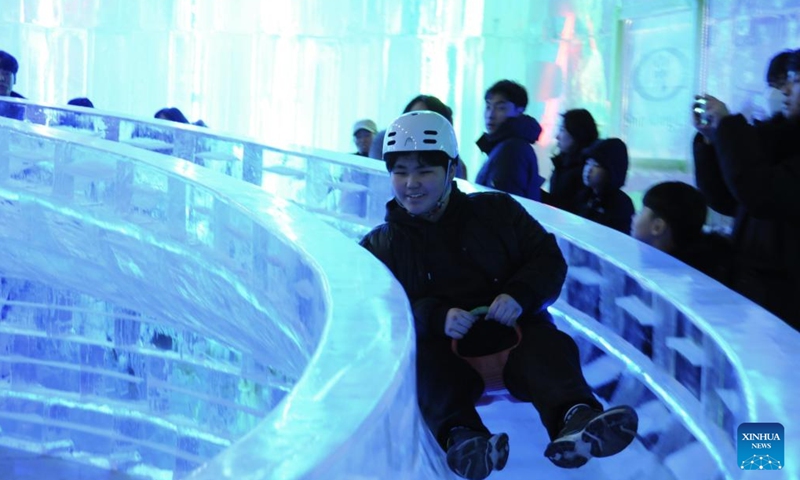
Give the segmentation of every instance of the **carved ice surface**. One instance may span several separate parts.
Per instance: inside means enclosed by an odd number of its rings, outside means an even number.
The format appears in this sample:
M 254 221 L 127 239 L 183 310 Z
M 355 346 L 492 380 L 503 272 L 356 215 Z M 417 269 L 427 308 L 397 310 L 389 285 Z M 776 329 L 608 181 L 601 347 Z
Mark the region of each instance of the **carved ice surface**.
M 256 187 L 190 164 L 137 149 L 95 140 L 88 146 L 76 141 L 86 138 L 0 119 L 0 159 L 8 174 L 0 180 L 0 273 L 2 277 L 2 311 L 0 315 L 0 444 L 154 478 L 180 478 L 216 457 L 196 478 L 219 478 L 247 471 L 260 478 L 309 476 L 354 472 L 444 472 L 441 459 L 418 447 L 432 442 L 416 415 L 411 370 L 412 334 L 408 308 L 400 287 L 370 254 L 322 222 Z M 326 460 L 332 451 L 345 449 L 383 459 L 370 467 Z M 411 447 L 401 455 L 382 440 L 391 435 Z
M 251 167 L 221 172 L 277 192 L 283 199 L 201 167 L 205 159 L 188 154 L 189 163 L 83 135 L 0 119 L 0 406 L 0 444 L 147 477 L 160 478 L 335 478 L 446 478 L 440 452 L 423 425 L 415 405 L 412 368 L 413 343 L 408 307 L 400 288 L 382 266 L 352 241 L 381 220 L 388 193 L 386 174 L 375 162 L 323 151 L 273 148 L 230 136 L 216 145 L 242 144 Z M 787 408 L 796 396 L 792 379 L 798 334 L 761 309 L 661 253 L 578 218 L 532 202 L 522 202 L 557 237 L 571 268 L 563 295 L 553 308 L 560 326 L 578 338 L 588 379 L 603 403 L 631 403 L 642 413 L 641 438 L 620 456 L 587 465 L 579 474 L 598 478 L 636 478 L 646 473 L 657 478 L 737 478 L 742 475 L 735 462 L 733 432 L 742 421 L 783 421 L 788 436 L 800 435 L 798 413 Z M 525 446 L 546 440 L 531 411 L 502 406 L 487 412 L 487 421 L 511 421 L 518 452 L 498 479 L 514 477 L 535 468 L 568 479 L 539 456 L 531 461 Z M 27 120 L 68 110 L 2 100 L 0 108 L 19 107 Z M 195 133 L 193 127 L 157 126 L 174 137 L 188 134 L 197 145 L 215 133 Z M 158 124 L 91 112 L 98 123 Z M 796 479 L 796 467 L 789 461 L 783 474 Z M 465 191 L 480 189 L 462 182 Z

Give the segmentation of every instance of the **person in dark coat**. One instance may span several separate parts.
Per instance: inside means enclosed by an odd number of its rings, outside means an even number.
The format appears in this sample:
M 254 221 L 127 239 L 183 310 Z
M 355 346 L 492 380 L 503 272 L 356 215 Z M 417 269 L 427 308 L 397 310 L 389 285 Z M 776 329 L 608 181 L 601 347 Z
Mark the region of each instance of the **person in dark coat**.
M 800 196 L 796 193 L 800 182 L 800 117 L 800 49 L 793 52 L 789 62 L 787 80 L 784 86 L 784 116 L 777 116 L 765 122 L 749 125 L 743 115 L 731 115 L 723 102 L 710 95 L 698 97 L 701 110 L 695 118 L 695 126 L 698 131 L 693 145 L 697 185 L 706 197 L 711 208 L 723 214 L 734 216 L 733 237 L 733 261 L 727 281 L 730 287 L 773 313 L 796 329 L 800 329 L 800 312 L 796 300 L 800 295 Z
M 766 90 L 761 94 L 755 96 L 747 101 L 743 107 L 741 112 L 751 123 L 762 122 L 770 119 L 777 115 L 783 115 L 783 105 L 785 97 L 783 91 L 785 87 L 787 72 L 787 67 L 792 55 L 792 50 L 783 50 L 775 55 L 769 62 L 766 74 Z
M 66 104 L 73 106 L 78 106 L 88 108 L 94 108 L 94 104 L 89 98 L 83 97 L 78 97 L 69 100 Z
M 15 98 L 24 98 L 23 96 L 12 90 L 16 82 L 16 77 L 18 72 L 19 66 L 18 62 L 14 56 L 4 51 L 0 50 L 0 97 L 5 96 Z
M 582 175 L 584 164 L 583 150 L 591 146 L 598 138 L 598 130 L 594 119 L 590 112 L 584 109 L 573 109 L 565 112 L 562 116 L 562 121 L 557 138 L 558 153 L 551 159 L 553 163 L 553 171 L 550 179 L 549 192 L 542 191 L 542 202 L 575 214 L 578 207 L 578 198 L 584 187 Z
M 644 194 L 642 210 L 635 216 L 631 230 L 631 236 L 641 241 L 671 255 L 690 266 L 719 281 L 724 280 L 731 250 L 730 240 L 716 233 L 704 233 L 703 228 L 706 220 L 708 208 L 704 196 L 700 191 L 688 184 L 676 181 L 666 181 L 653 186 Z
M 486 107 L 484 116 L 486 131 L 476 142 L 480 150 L 488 156 L 476 178 L 476 183 L 512 194 L 538 201 L 541 196 L 540 188 L 545 180 L 539 175 L 537 158 L 532 146 L 539 138 L 542 128 L 534 118 L 524 114 L 528 101 L 528 96 L 524 86 L 509 80 L 501 80 L 489 88 L 485 95 Z
M 577 214 L 583 217 L 624 233 L 630 235 L 631 221 L 634 212 L 633 203 L 629 196 L 621 190 L 626 178 L 628 167 L 628 157 L 626 145 L 623 141 L 617 138 L 610 138 L 599 141 L 584 151 L 586 160 L 583 173 L 584 188 L 578 198 Z
M 559 467 L 576 468 L 586 463 L 592 456 L 605 457 L 620 452 L 634 439 L 639 420 L 631 407 L 623 406 L 604 411 L 584 379 L 575 342 L 556 328 L 547 309 L 559 296 L 566 274 L 567 265 L 554 238 L 513 197 L 501 192 L 465 194 L 455 184 L 455 163 L 458 153 L 454 130 L 447 120 L 433 111 L 410 112 L 396 119 L 388 128 L 383 150 L 395 198 L 387 203 L 386 222 L 369 232 L 359 243 L 386 265 L 404 288 L 413 310 L 417 343 L 417 385 L 419 406 L 427 425 L 445 451 L 450 469 L 463 478 L 482 479 L 505 466 L 509 450 L 507 434 L 489 432 L 474 407 L 484 390 L 483 379 L 465 360 L 451 352 L 451 339 L 469 340 L 488 351 L 501 349 L 502 334 L 517 324 L 522 332 L 520 344 L 510 352 L 504 371 L 505 386 L 512 395 L 535 406 L 552 440 L 544 454 Z M 474 308 L 488 307 L 484 319 L 479 320 Z
M 189 120 L 185 116 L 178 108 L 174 107 L 169 107 L 167 108 L 163 108 L 159 110 L 155 113 L 154 118 L 158 119 L 171 121 L 179 123 L 190 124 Z

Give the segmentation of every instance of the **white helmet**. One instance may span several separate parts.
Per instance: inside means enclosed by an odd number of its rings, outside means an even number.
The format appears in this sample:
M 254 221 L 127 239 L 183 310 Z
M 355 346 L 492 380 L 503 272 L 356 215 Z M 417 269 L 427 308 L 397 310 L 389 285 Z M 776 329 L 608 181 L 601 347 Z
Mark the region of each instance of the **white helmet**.
M 384 137 L 383 152 L 384 158 L 387 153 L 396 152 L 435 151 L 442 151 L 452 159 L 456 158 L 458 154 L 458 148 L 454 130 L 449 121 L 441 115 L 432 111 L 414 111 L 404 114 L 393 121 L 388 128 Z

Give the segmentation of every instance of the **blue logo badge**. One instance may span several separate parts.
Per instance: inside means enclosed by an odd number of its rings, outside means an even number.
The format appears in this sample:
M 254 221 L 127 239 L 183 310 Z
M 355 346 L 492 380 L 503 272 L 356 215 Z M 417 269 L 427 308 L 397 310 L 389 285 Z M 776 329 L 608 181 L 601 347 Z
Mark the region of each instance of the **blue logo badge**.
M 784 427 L 779 423 L 744 423 L 739 425 L 737 435 L 737 453 L 739 468 L 743 470 L 782 470 L 784 466 Z

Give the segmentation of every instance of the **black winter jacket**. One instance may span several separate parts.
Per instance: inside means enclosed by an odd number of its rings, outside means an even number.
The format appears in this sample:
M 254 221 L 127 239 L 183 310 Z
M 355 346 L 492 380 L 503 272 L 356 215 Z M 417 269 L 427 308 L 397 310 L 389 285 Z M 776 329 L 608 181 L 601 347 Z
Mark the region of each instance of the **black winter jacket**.
M 800 122 L 778 119 L 752 126 L 740 114 L 722 119 L 710 146 L 698 133 L 694 142 L 695 173 L 698 187 L 704 194 L 710 207 L 723 214 L 735 216 L 733 236 L 733 262 L 728 282 L 731 287 L 800 329 L 800 309 L 796 302 L 800 295 L 800 197 L 797 193 L 800 182 L 800 145 L 796 142 L 800 133 Z
M 592 189 L 585 187 L 578 197 L 578 201 L 579 205 L 575 212 L 580 216 L 628 235 L 630 234 L 632 218 L 634 214 L 634 207 L 631 198 L 624 192 L 618 189 L 610 191 L 602 195 L 597 195 Z
M 546 307 L 552 304 L 559 296 L 566 274 L 567 266 L 553 235 L 548 233 L 520 204 L 504 193 L 479 193 L 466 195 L 454 185 L 444 215 L 435 223 L 409 215 L 394 199 L 387 203 L 386 223 L 375 228 L 359 242 L 388 267 L 403 286 L 412 305 L 418 338 L 445 337 L 444 328 L 447 311 L 454 307 L 469 310 L 479 306 L 489 306 L 497 295 L 505 293 L 514 298 L 524 309 L 520 321 L 537 315 L 547 316 Z
M 538 201 L 540 200 L 540 188 L 545 180 L 539 175 L 537 157 L 531 145 L 537 141 L 543 129 L 533 117 L 524 114 L 506 119 L 494 133 L 482 135 L 476 143 L 482 152 L 489 156 L 476 177 L 476 183 L 508 193 Z
M 584 186 L 577 198 L 576 214 L 626 234 L 630 234 L 632 217 L 634 213 L 634 207 L 631 198 L 620 189 L 625 183 L 628 167 L 628 158 L 626 145 L 621 140 L 614 138 L 599 141 L 583 151 L 584 157 L 588 159 L 593 159 L 607 171 L 607 182 L 601 193 L 595 192 L 591 187 Z
M 562 152 L 551 158 L 554 168 L 550 178 L 549 193 L 542 192 L 542 199 L 543 202 L 560 209 L 573 213 L 577 213 L 578 199 L 585 186 L 582 177 L 585 158 L 580 152 L 570 153 Z
M 720 282 L 725 283 L 732 246 L 729 238 L 725 236 L 715 233 L 702 233 L 699 237 L 684 247 L 670 253 L 676 258 L 697 270 Z

